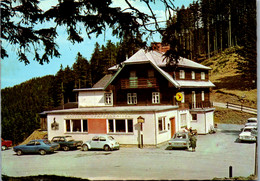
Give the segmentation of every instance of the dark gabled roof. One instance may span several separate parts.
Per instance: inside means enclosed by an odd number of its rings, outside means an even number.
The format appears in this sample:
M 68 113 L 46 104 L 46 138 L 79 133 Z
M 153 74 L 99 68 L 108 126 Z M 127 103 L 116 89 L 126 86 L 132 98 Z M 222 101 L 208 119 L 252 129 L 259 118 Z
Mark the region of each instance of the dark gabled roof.
M 93 87 L 94 88 L 104 88 L 108 83 L 111 79 L 112 78 L 112 74 L 108 74 L 106 75 L 96 83 Z

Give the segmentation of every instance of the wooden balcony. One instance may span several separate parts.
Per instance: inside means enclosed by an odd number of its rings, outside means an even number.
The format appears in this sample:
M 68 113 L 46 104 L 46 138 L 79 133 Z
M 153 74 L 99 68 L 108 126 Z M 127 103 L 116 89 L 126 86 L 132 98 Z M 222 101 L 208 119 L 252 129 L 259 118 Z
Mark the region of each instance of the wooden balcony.
M 133 77 L 135 78 L 125 79 L 121 79 L 121 89 L 130 89 L 147 88 L 157 88 L 158 86 L 156 78 L 139 78 Z
M 213 103 L 208 101 L 203 101 L 203 102 L 189 103 L 189 107 L 190 109 L 201 108 L 209 108 L 213 107 Z

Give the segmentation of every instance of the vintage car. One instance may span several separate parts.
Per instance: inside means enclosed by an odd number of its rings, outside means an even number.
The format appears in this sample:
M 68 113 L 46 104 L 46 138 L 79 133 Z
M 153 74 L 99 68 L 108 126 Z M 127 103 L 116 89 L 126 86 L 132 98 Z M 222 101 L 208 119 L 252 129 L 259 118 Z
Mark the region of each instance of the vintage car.
M 239 135 L 239 140 L 242 141 L 251 141 L 249 142 L 254 141 L 252 142 L 256 141 L 256 136 L 254 135 L 252 135 L 252 131 L 258 130 L 257 129 L 257 127 L 253 126 L 247 126 L 243 128 L 241 133 Z
M 76 149 L 80 146 L 82 145 L 83 141 L 77 141 L 72 138 L 72 136 L 56 136 L 52 138 L 51 142 L 54 143 L 58 143 L 60 145 L 60 149 L 63 149 L 65 151 L 69 151 L 71 149 Z
M 257 127 L 257 118 L 248 118 L 247 123 L 246 121 L 245 127 L 249 126 L 253 126 Z
M 2 137 L 1 139 L 1 150 L 3 150 L 3 151 L 7 149 L 12 146 L 12 141 L 10 140 L 4 140 Z
M 49 140 L 43 139 L 39 139 L 37 140 L 32 140 L 28 142 L 28 143 L 24 145 L 20 145 L 13 147 L 13 149 L 17 154 L 19 156 L 23 154 L 34 153 L 39 153 L 41 155 L 45 155 L 47 153 L 51 153 L 59 149 L 59 144 L 53 143 L 52 144 Z
M 191 147 L 190 138 L 190 133 L 188 132 L 177 132 L 179 133 L 175 133 L 172 138 L 168 141 L 168 147 L 171 148 L 185 148 L 189 149 L 190 145 Z
M 82 146 L 82 150 L 85 151 L 92 149 L 102 149 L 106 151 L 111 151 L 115 149 L 120 149 L 120 145 L 119 144 L 112 136 L 106 135 L 97 135 L 93 137 L 92 140 L 84 142 Z

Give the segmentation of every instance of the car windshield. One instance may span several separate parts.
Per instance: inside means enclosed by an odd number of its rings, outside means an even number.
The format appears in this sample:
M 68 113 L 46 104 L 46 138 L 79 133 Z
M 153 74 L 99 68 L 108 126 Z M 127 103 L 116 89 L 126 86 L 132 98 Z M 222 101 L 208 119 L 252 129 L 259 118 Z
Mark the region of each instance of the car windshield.
M 71 136 L 67 136 L 66 139 L 68 142 L 74 141 L 74 140 Z
M 248 123 L 257 123 L 257 121 L 255 120 L 248 120 Z
M 244 132 L 251 132 L 253 130 L 251 129 L 244 129 Z
M 174 137 L 174 139 L 186 139 L 186 134 L 175 134 Z
M 48 140 L 44 140 L 43 142 L 46 144 L 50 145 L 52 143 Z
M 109 136 L 108 139 L 113 140 L 115 139 L 111 136 Z

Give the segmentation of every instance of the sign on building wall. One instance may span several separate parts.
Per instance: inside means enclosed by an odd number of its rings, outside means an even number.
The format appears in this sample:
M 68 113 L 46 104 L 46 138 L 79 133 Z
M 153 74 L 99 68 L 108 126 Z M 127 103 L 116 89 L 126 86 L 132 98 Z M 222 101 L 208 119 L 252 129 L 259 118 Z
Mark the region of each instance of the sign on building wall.
M 53 123 L 51 123 L 51 129 L 54 130 L 59 130 L 59 124 L 55 121 L 55 117 Z
M 177 101 L 181 101 L 183 98 L 183 96 L 181 92 L 177 92 L 179 93 L 176 93 L 176 99 Z

